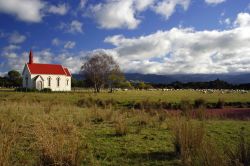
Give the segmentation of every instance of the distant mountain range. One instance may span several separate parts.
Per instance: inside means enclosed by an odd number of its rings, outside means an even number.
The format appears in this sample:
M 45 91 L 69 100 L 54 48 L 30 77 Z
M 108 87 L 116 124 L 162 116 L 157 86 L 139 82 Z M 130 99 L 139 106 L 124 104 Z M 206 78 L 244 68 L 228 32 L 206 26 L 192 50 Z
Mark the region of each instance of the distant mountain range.
M 185 83 L 190 82 L 205 82 L 212 81 L 218 79 L 225 81 L 232 84 L 239 84 L 250 83 L 250 73 L 238 74 L 185 74 L 165 75 L 147 74 L 131 73 L 125 73 L 125 76 L 127 80 L 132 81 L 142 81 L 150 83 L 158 83 L 167 84 L 178 81 L 181 82 Z M 77 79 L 83 78 L 81 76 L 77 74 L 73 74 L 73 77 Z

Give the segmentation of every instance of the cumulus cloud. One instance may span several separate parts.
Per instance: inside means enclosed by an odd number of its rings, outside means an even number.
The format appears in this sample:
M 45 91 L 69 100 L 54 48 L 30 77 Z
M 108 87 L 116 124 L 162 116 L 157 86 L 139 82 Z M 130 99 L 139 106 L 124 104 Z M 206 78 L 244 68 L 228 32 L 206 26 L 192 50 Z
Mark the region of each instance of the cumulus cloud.
M 71 21 L 71 22 L 67 24 L 65 23 L 61 23 L 59 27 L 59 29 L 61 29 L 65 31 L 65 32 L 72 33 L 83 33 L 83 23 L 81 23 L 81 22 L 77 20 L 75 20 Z
M 189 6 L 190 2 L 190 0 L 125 0 L 106 0 L 105 2 L 96 4 L 89 7 L 89 15 L 94 18 L 101 28 L 109 29 L 122 28 L 133 29 L 137 28 L 141 21 L 138 16 L 141 12 L 149 9 L 163 16 L 167 19 L 174 13 L 177 6 L 181 6 L 184 10 L 187 10 Z
M 96 5 L 90 7 L 91 15 L 94 17 L 101 28 L 111 29 L 116 28 L 124 28 L 133 29 L 137 27 L 140 22 L 140 20 L 136 19 L 135 16 L 136 11 L 134 10 L 133 5 L 133 0 L 125 0 L 127 1 L 121 0 L 119 1 L 111 0 L 110 1 L 106 1 L 106 3 L 100 3 Z
M 190 2 L 190 0 L 165 0 L 158 2 L 154 8 L 154 11 L 159 14 L 164 16 L 167 20 L 175 11 L 176 6 L 180 6 L 185 10 L 187 10 L 189 6 Z
M 188 28 L 173 28 L 167 31 L 159 31 L 153 34 L 145 36 L 141 36 L 136 38 L 127 38 L 121 35 L 106 37 L 105 42 L 109 43 L 115 46 L 115 48 L 108 50 L 118 61 L 124 71 L 129 72 L 154 73 L 161 74 L 188 73 L 217 73 L 240 72 L 250 72 L 249 62 L 250 64 L 250 36 L 249 32 L 250 28 L 250 15 L 247 13 L 239 13 L 235 22 L 236 26 L 232 29 L 220 31 L 219 30 L 203 31 L 198 31 Z
M 58 46 L 65 45 L 63 47 L 66 49 L 71 49 L 75 47 L 76 43 L 77 42 L 71 41 L 64 41 L 57 38 L 54 38 L 51 43 L 53 44 L 51 45 Z
M 34 61 L 36 63 L 43 63 L 48 64 L 46 63 L 53 64 L 60 64 L 68 68 L 73 73 L 77 73 L 79 72 L 82 65 L 81 59 L 86 56 L 86 52 L 80 52 L 75 54 L 67 51 L 65 50 L 62 52 L 57 54 L 53 52 L 49 49 L 44 49 L 37 51 L 33 51 Z M 20 72 L 22 72 L 25 63 L 27 63 L 29 58 L 29 52 L 24 52 L 18 53 L 14 50 L 10 51 L 3 51 L 2 50 L 1 55 L 3 59 L 2 63 L 0 63 L 0 73 L 4 73 L 7 71 L 12 70 L 16 70 Z
M 17 0 L 0 0 L 0 11 L 1 13 L 10 14 L 15 16 L 20 20 L 26 21 L 29 22 L 39 22 L 41 21 L 43 16 L 42 11 L 42 9 L 45 7 L 46 3 L 40 0 L 21 0 L 23 1 Z
M 51 41 L 52 45 L 53 45 L 57 46 L 61 44 L 63 42 L 57 38 L 55 38 Z
M 72 41 L 70 41 L 66 42 L 66 44 L 64 46 L 64 48 L 69 49 L 71 49 L 75 47 L 76 43 Z
M 27 22 L 32 22 L 36 23 L 42 21 L 43 17 L 49 13 L 55 14 L 64 15 L 66 14 L 69 8 L 66 4 L 53 5 L 49 4 L 49 2 L 42 0 L 0 0 L 0 13 L 3 13 L 11 15 L 15 17 L 19 20 Z
M 60 4 L 56 5 L 51 5 L 48 10 L 49 14 L 50 13 L 61 15 L 64 15 L 68 12 L 69 8 L 66 4 Z
M 26 36 L 22 35 L 17 32 L 13 32 L 9 37 L 9 42 L 14 44 L 18 44 L 22 43 L 26 40 Z
M 239 13 L 235 22 L 233 23 L 236 25 L 238 25 L 242 27 L 246 26 L 250 26 L 250 20 L 249 22 L 250 18 L 250 14 L 248 13 Z
M 225 2 L 227 0 L 206 0 L 204 1 L 208 4 L 215 5 Z

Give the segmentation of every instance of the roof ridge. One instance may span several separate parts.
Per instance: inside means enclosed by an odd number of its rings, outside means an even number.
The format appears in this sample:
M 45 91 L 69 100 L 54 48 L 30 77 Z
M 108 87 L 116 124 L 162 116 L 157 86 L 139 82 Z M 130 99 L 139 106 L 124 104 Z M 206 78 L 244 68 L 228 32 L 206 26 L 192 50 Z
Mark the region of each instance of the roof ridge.
M 49 74 L 56 75 L 60 75 L 71 76 L 68 70 L 69 69 L 66 69 L 63 65 L 59 64 L 44 64 L 38 63 L 34 63 L 32 64 L 27 64 L 29 71 L 32 74 L 44 74 L 51 75 Z

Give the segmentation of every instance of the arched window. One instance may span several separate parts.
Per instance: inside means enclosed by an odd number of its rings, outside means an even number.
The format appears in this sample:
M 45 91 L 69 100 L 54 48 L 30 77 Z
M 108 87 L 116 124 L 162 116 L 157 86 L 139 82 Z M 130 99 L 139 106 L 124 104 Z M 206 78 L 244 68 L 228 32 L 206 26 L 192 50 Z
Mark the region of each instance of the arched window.
M 58 76 L 57 81 L 57 85 L 59 88 L 60 84 L 60 78 Z
M 26 87 L 28 87 L 28 76 L 26 76 L 25 81 Z
M 51 77 L 48 77 L 48 85 L 50 88 L 51 84 Z
M 68 87 L 69 83 L 69 79 L 66 80 L 66 84 Z

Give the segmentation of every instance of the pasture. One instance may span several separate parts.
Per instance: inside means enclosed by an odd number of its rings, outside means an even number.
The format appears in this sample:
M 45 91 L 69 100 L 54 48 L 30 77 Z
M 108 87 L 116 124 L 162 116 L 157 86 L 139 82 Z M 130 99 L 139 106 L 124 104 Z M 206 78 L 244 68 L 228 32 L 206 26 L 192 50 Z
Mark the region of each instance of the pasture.
M 79 100 L 86 98 L 90 98 L 102 100 L 113 100 L 125 103 L 132 101 L 138 102 L 146 100 L 158 102 L 162 101 L 179 103 L 184 99 L 189 99 L 193 101 L 198 98 L 202 98 L 209 102 L 217 102 L 220 98 L 227 102 L 250 102 L 250 93 L 222 93 L 219 91 L 205 94 L 201 92 L 188 90 L 170 91 L 123 91 L 112 93 L 103 92 L 98 95 L 86 90 L 81 92 L 59 93 L 28 93 L 5 91 L 0 91 L 0 163 L 5 166 L 12 165 L 26 165 L 30 166 L 35 165 L 99 165 L 212 165 L 215 163 L 222 165 L 227 165 L 232 162 L 241 162 L 241 157 L 238 152 L 239 148 L 243 146 L 250 147 L 250 121 L 246 120 L 229 119 L 217 117 L 206 119 L 192 118 L 179 114 L 173 114 L 163 109 L 131 109 L 108 106 L 104 108 L 100 108 L 95 105 L 84 107 L 78 105 Z M 234 154 L 232 158 L 227 152 Z M 248 157 L 250 152 L 246 150 Z
M 220 99 L 222 99 L 226 102 L 250 102 L 250 92 L 245 93 L 239 92 L 225 92 L 216 90 L 212 93 L 204 93 L 200 91 L 190 90 L 182 90 L 164 91 L 160 90 L 154 91 L 139 90 L 119 91 L 112 93 L 108 93 L 106 90 L 101 93 L 94 93 L 90 90 L 80 90 L 76 92 L 58 93 L 60 92 L 50 93 L 29 93 L 29 95 L 26 93 L 15 92 L 11 90 L 8 92 L 0 91 L 0 97 L 3 99 L 17 101 L 22 101 L 29 102 L 31 98 L 32 101 L 37 100 L 42 102 L 46 102 L 57 101 L 61 103 L 68 104 L 74 104 L 78 99 L 90 97 L 94 99 L 104 99 L 102 100 L 112 99 L 120 102 L 137 101 L 149 100 L 150 101 L 159 101 L 159 100 L 167 102 L 179 103 L 181 100 L 185 100 L 187 99 L 193 101 L 196 99 L 202 98 L 208 102 L 216 102 Z

